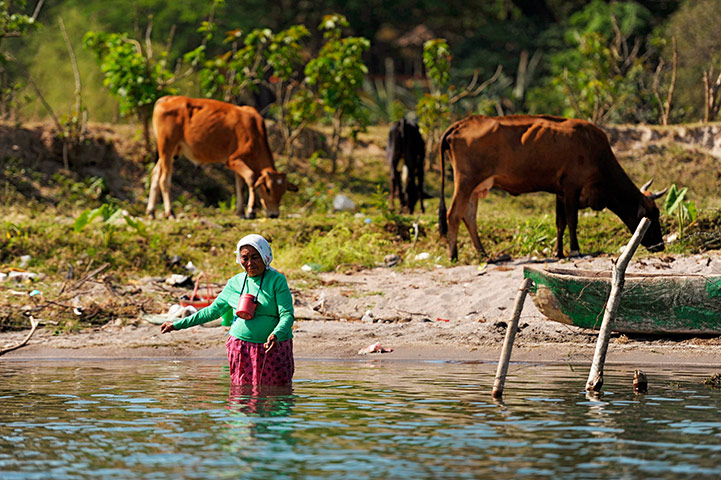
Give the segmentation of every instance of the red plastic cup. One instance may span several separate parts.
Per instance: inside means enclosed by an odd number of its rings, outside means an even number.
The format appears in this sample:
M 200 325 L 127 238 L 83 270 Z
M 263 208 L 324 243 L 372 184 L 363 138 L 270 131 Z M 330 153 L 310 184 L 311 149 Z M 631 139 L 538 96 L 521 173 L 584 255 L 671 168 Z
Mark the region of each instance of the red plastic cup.
M 238 307 L 235 313 L 237 316 L 246 320 L 249 320 L 253 318 L 256 307 L 255 296 L 251 294 L 247 293 L 241 295 L 239 300 Z

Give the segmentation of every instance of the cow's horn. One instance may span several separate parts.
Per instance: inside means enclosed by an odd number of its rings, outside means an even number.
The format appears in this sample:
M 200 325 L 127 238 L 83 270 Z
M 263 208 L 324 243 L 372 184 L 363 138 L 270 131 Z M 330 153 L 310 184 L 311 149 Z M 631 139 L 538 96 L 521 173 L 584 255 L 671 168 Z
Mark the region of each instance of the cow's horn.
M 665 194 L 667 192 L 668 188 L 664 188 L 663 190 L 656 192 L 651 193 L 647 196 L 652 200 L 654 200 L 659 198 Z
M 641 187 L 640 191 L 642 192 L 646 192 L 651 185 L 653 181 L 653 179 L 651 179 Z

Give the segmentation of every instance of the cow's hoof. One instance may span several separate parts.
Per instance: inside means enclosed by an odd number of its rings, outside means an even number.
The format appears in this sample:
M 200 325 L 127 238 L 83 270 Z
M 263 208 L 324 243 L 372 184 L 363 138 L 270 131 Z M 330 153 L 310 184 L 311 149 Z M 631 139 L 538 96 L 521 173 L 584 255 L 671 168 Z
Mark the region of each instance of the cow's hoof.
M 562 251 L 559 252 L 555 252 L 555 254 L 554 256 L 558 259 L 562 259 L 566 257 Z
M 255 219 L 256 217 L 256 216 L 255 212 L 249 212 L 244 215 L 245 220 L 246 219 Z
M 581 250 L 571 250 L 569 253 L 569 258 L 581 257 L 582 255 L 580 251 Z

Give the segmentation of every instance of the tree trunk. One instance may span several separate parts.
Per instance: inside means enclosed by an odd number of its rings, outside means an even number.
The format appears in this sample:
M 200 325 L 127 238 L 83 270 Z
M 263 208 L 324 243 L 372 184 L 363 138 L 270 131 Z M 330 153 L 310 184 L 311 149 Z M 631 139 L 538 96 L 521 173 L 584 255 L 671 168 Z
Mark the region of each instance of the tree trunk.
M 150 138 L 150 127 L 151 115 L 145 110 L 141 112 L 141 120 L 143 128 L 143 135 L 145 146 L 146 151 L 149 156 L 153 156 L 153 151 Z
M 331 171 L 334 175 L 336 173 L 337 165 L 337 161 L 339 150 L 340 139 L 342 128 L 342 110 L 338 110 L 333 117 L 332 122 L 333 131 L 332 135 L 331 152 Z

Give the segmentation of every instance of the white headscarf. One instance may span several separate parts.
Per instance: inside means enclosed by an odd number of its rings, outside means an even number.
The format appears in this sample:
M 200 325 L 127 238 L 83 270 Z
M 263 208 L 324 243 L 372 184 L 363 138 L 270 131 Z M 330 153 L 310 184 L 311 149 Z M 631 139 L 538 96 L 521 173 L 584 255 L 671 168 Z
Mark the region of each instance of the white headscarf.
M 273 258 L 271 247 L 266 239 L 260 235 L 256 234 L 249 234 L 242 238 L 238 243 L 235 250 L 236 256 L 236 263 L 241 264 L 240 255 L 240 251 L 243 246 L 251 246 L 255 248 L 261 256 L 266 268 L 269 268 Z

